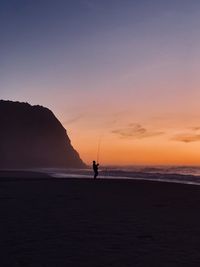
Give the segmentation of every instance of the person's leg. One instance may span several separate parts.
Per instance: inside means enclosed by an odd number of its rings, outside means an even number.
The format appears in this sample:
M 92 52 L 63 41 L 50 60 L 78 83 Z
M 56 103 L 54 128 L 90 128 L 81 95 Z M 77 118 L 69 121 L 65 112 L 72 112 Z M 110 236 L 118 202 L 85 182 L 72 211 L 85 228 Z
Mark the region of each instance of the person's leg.
M 94 179 L 96 179 L 98 175 L 98 172 L 96 170 L 94 174 Z

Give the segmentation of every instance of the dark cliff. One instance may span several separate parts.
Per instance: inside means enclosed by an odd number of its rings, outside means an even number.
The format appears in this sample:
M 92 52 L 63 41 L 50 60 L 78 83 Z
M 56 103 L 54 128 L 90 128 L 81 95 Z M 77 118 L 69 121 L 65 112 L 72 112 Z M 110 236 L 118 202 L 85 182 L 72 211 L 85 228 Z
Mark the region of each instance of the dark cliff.
M 32 106 L 27 103 L 23 103 L 1 100 L 0 103 L 0 168 L 23 168 L 46 167 L 71 167 L 80 168 L 85 166 L 77 153 L 72 146 L 66 131 L 52 112 L 48 109 L 41 106 Z

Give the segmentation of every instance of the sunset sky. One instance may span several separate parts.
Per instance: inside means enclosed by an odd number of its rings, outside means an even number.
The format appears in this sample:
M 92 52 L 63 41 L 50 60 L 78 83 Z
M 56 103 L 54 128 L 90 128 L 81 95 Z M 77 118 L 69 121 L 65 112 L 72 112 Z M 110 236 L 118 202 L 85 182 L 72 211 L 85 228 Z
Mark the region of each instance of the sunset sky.
M 101 164 L 118 164 L 122 165 L 139 164 L 185 164 L 189 165 L 200 164 L 200 0 L 194 0 L 13 0 L 0 0 L 0 98 L 28 102 L 32 104 L 39 104 L 50 108 L 66 128 L 73 145 L 85 162 L 89 163 L 97 157 L 98 142 L 100 142 L 100 150 L 99 159 Z

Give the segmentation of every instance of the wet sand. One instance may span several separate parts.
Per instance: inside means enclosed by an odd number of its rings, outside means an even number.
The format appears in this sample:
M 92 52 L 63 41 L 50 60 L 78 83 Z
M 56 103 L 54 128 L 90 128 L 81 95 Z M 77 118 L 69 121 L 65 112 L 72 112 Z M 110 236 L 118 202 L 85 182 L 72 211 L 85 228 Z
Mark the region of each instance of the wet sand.
M 200 266 L 200 214 L 199 210 L 200 200 L 200 186 L 153 182 L 124 180 L 57 179 L 49 178 L 45 175 L 26 172 L 0 172 L 0 266 L 25 267 L 77 267 L 81 266 L 102 267 L 112 266 L 116 267 L 137 266 L 169 267 Z

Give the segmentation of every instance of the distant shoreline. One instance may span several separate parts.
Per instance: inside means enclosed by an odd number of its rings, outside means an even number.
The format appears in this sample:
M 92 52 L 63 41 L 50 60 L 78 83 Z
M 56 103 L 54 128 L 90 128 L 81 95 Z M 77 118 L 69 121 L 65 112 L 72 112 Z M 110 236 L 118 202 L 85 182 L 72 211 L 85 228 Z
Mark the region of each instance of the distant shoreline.
M 28 178 L 26 179 L 35 178 L 50 178 L 50 174 L 49 176 L 48 174 L 43 172 L 33 171 L 23 170 L 25 171 L 19 170 L 0 170 L 0 181 L 2 177 L 3 178 Z
M 0 170 L 0 182 L 5 180 L 10 181 L 19 181 L 21 180 L 28 181 L 36 179 L 39 180 L 61 180 L 74 181 L 72 180 L 79 181 L 93 181 L 93 177 L 91 172 L 91 175 L 86 175 L 67 173 L 59 175 L 59 172 L 57 175 L 48 173 L 47 172 L 27 170 Z M 195 186 L 200 186 L 200 182 L 191 181 L 187 180 L 187 175 L 185 180 L 181 180 L 179 175 L 177 175 L 177 180 L 175 179 L 171 180 L 166 178 L 162 179 L 145 177 L 124 177 L 116 176 L 98 177 L 96 181 L 94 182 L 103 181 L 101 182 L 107 181 L 114 182 L 118 182 L 120 181 L 126 183 L 124 182 L 143 183 L 160 183 L 175 184 Z M 165 176 L 168 177 L 167 173 Z

